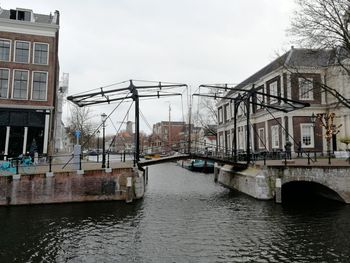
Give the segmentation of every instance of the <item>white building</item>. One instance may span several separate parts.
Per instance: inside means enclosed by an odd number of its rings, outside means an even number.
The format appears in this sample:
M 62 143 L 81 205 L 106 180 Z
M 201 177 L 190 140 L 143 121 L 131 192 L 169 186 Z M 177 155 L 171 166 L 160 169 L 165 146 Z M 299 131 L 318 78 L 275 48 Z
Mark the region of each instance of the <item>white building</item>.
M 255 105 L 250 105 L 250 124 L 247 128 L 245 109 L 242 103 L 237 112 L 237 127 L 233 125 L 234 101 L 230 99 L 224 99 L 218 105 L 219 124 L 218 129 L 218 144 L 222 151 L 230 152 L 234 144 L 234 131 L 236 131 L 236 141 L 237 149 L 243 152 L 247 150 L 246 138 L 247 130 L 249 129 L 251 140 L 250 147 L 253 152 L 264 152 L 285 151 L 284 146 L 288 140 L 292 143 L 292 152 L 298 152 L 301 146 L 303 151 L 327 152 L 327 142 L 325 138 L 325 130 L 320 121 L 312 122 L 311 115 L 334 112 L 336 116 L 333 123 L 337 126 L 341 124 L 340 132 L 331 138 L 331 151 L 345 149 L 345 145 L 339 142 L 341 138 L 350 136 L 350 108 L 344 106 L 328 91 L 333 90 L 350 100 L 350 82 L 349 75 L 336 63 L 335 54 L 336 50 L 321 50 L 299 49 L 293 48 L 236 86 L 236 88 L 249 90 L 254 86 L 258 91 L 294 100 L 310 103 L 309 107 L 286 113 L 271 109 L 267 109 L 263 106 Z M 255 95 L 251 100 L 264 104 L 286 106 L 281 100 L 260 95 Z M 231 91 L 226 95 L 230 98 L 235 98 L 238 94 Z

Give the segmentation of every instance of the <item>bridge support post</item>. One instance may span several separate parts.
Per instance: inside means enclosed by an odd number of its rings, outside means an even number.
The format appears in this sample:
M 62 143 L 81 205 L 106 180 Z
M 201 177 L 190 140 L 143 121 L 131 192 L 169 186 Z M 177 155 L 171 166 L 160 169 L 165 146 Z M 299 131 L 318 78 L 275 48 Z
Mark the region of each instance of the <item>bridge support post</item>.
M 214 163 L 214 182 L 216 183 L 218 181 L 218 177 L 220 170 L 220 169 L 217 164 L 218 163 Z
M 275 187 L 275 202 L 278 203 L 282 203 L 282 183 L 280 178 L 276 178 Z

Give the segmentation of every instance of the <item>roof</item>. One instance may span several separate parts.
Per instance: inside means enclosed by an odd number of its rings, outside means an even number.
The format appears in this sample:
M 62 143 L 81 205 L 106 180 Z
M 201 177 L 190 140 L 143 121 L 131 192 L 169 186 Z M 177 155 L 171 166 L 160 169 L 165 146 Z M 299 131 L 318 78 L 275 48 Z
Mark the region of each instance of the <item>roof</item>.
M 303 49 L 291 48 L 290 50 L 279 57 L 237 85 L 235 88 L 240 89 L 250 84 L 253 84 L 266 75 L 276 70 L 282 66 L 291 67 L 311 67 L 316 68 L 329 66 L 329 65 L 334 63 L 335 53 L 334 49 Z M 231 94 L 235 91 L 230 91 L 227 95 Z
M 34 13 L 33 12 L 34 17 L 34 23 L 49 24 L 55 24 L 55 16 L 51 14 L 49 15 Z M 3 19 L 10 19 L 10 10 L 8 10 L 0 8 L 0 18 Z M 22 11 L 27 11 L 31 12 L 31 10 L 18 8 L 17 10 Z M 30 21 L 21 21 L 24 22 L 28 22 Z M 31 23 L 33 23 L 33 22 L 29 22 Z

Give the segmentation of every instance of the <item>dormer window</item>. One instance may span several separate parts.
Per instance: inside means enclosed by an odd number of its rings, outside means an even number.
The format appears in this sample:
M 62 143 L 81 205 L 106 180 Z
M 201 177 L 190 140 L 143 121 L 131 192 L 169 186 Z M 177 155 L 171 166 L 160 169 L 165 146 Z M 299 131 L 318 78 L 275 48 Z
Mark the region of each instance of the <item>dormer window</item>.
M 30 10 L 21 10 L 15 9 L 17 10 L 11 9 L 10 12 L 10 19 L 22 21 L 31 21 L 32 11 Z

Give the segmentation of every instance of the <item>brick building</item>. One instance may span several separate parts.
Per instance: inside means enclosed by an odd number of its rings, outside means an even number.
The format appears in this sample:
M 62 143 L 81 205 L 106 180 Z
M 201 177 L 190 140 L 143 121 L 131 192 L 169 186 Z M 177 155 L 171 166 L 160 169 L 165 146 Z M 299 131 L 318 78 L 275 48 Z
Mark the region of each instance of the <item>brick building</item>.
M 163 121 L 153 125 L 153 132 L 150 138 L 152 151 L 153 153 L 157 153 L 167 152 L 171 150 L 175 150 L 179 148 L 182 139 L 182 135 L 185 128 L 185 122 L 167 121 Z
M 284 146 L 288 140 L 292 143 L 292 152 L 297 152 L 301 148 L 305 151 L 314 151 L 326 153 L 327 149 L 327 143 L 325 137 L 325 130 L 318 119 L 314 124 L 311 118 L 312 114 L 336 112 L 336 117 L 333 121 L 335 125 L 343 124 L 339 134 L 333 136 L 331 143 L 331 151 L 345 149 L 345 145 L 338 140 L 343 137 L 350 137 L 350 109 L 340 104 L 336 98 L 322 88 L 324 84 L 340 93 L 346 98 L 350 99 L 349 76 L 336 62 L 335 50 L 321 50 L 299 49 L 293 48 L 236 86 L 240 89 L 251 89 L 253 85 L 261 92 L 291 99 L 307 102 L 312 106 L 287 113 L 270 109 L 255 105 L 251 105 L 250 110 L 251 124 L 249 128 L 252 140 L 250 146 L 253 152 L 268 151 L 285 151 Z M 236 129 L 236 143 L 238 151 L 246 151 L 247 147 L 246 142 L 247 127 L 244 104 L 242 103 L 237 112 L 237 127 L 233 125 L 234 107 L 234 100 L 224 99 L 218 105 L 219 124 L 218 129 L 218 145 L 221 151 L 231 152 L 233 146 L 234 130 Z M 260 95 L 256 95 L 253 99 L 257 102 L 273 105 L 284 105 L 281 100 Z M 238 94 L 231 91 L 226 96 L 233 98 Z
M 32 10 L 19 8 L 11 10 L 0 9 L 0 153 L 11 156 L 15 156 L 29 151 L 34 146 L 40 154 L 47 154 L 54 146 L 53 137 L 54 133 L 56 94 L 58 83 L 59 66 L 58 55 L 59 25 L 59 14 L 58 10 L 52 15 L 34 14 Z

